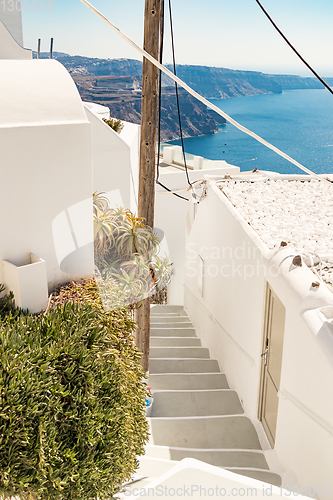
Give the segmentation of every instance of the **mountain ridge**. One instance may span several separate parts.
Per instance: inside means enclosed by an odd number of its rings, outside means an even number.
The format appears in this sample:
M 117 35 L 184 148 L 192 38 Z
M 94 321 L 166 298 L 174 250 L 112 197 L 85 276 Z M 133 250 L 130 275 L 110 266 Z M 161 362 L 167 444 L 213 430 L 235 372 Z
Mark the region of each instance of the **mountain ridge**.
M 141 96 L 142 62 L 135 59 L 104 59 L 81 56 L 74 56 L 64 53 L 55 52 L 52 56 L 65 66 L 71 75 L 83 100 L 95 102 L 107 106 L 110 110 L 111 116 L 139 124 L 141 115 Z M 324 87 L 316 78 L 295 75 L 271 74 L 254 71 L 235 70 L 224 68 L 196 65 L 177 65 L 177 75 L 195 90 L 207 99 L 220 99 L 261 94 L 281 93 L 285 90 L 308 89 L 320 89 Z M 179 90 L 183 132 L 184 137 L 213 134 L 218 130 L 225 120 L 180 88 Z M 174 84 L 170 77 L 162 74 L 162 85 L 161 137 L 163 141 L 179 138 L 178 116 Z M 333 84 L 333 78 L 326 78 L 328 84 Z M 49 57 L 49 53 L 41 53 L 42 58 Z M 171 71 L 172 65 L 166 65 Z

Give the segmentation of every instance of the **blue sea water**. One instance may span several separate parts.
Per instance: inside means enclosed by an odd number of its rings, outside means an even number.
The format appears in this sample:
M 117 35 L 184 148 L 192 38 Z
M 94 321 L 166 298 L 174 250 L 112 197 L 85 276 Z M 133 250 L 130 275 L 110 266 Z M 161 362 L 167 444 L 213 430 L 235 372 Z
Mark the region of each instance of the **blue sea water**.
M 271 143 L 308 168 L 317 173 L 333 173 L 333 96 L 324 88 L 323 90 L 305 90 L 285 91 L 281 94 L 274 94 L 250 96 L 211 101 L 230 116 L 240 123 Z M 220 131 L 213 135 L 190 138 L 184 140 L 186 152 L 210 159 L 225 159 L 228 163 L 238 166 L 243 170 L 250 170 L 256 167 L 260 170 L 272 170 L 282 173 L 302 173 L 298 168 L 234 127 L 229 123 L 221 126 Z M 180 141 L 171 141 L 172 144 L 180 144 Z

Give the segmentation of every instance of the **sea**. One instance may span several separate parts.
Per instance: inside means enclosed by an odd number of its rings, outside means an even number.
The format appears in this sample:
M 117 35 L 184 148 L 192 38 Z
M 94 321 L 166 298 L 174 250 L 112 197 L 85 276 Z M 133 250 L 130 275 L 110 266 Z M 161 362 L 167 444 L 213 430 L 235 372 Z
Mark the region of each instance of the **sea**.
M 285 91 L 281 94 L 265 94 L 232 98 L 220 100 L 210 100 L 216 105 L 234 119 L 272 144 L 317 174 L 326 173 L 333 173 L 333 95 L 326 89 L 320 90 L 299 90 Z M 233 165 L 240 167 L 241 171 L 252 170 L 256 167 L 260 170 L 271 170 L 283 173 L 303 173 L 300 169 L 228 123 L 221 126 L 218 132 L 212 135 L 188 138 L 184 139 L 186 153 L 202 156 L 207 159 L 218 160 L 224 160 Z M 169 143 L 179 145 L 181 141 L 177 140 Z

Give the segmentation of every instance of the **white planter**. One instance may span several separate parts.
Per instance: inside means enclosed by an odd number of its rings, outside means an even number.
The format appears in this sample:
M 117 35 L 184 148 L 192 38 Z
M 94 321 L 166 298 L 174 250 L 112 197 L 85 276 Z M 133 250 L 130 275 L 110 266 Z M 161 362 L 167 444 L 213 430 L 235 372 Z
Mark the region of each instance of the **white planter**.
M 33 254 L 30 254 L 26 262 L 21 265 L 16 265 L 8 261 L 3 260 L 4 283 L 9 291 L 13 291 L 16 306 L 27 309 L 32 313 L 36 313 L 46 309 L 48 301 L 48 290 L 46 264 L 44 260 L 37 257 Z
M 203 157 L 199 156 L 194 156 L 193 159 L 193 164 L 194 170 L 202 170 L 203 166 Z
M 174 148 L 171 146 L 165 146 L 163 149 L 163 160 L 165 163 L 172 164 L 174 160 Z
M 146 406 L 146 416 L 149 417 L 151 416 L 152 409 L 154 398 L 150 397 L 147 397 L 146 400 L 148 400 L 149 404 L 149 405 Z

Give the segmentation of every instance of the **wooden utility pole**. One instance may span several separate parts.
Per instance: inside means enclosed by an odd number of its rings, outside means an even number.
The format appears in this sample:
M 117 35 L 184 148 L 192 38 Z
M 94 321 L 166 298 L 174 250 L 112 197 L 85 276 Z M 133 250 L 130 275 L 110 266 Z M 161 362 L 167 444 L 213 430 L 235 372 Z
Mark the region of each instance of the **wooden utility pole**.
M 144 218 L 147 225 L 153 227 L 154 223 L 155 172 L 155 159 L 157 112 L 158 84 L 158 69 L 144 57 L 143 64 L 141 119 L 140 166 L 139 181 L 138 208 L 138 216 Z M 160 0 L 145 0 L 144 50 L 150 54 L 157 60 L 159 56 L 159 42 L 161 9 L 160 8 Z M 138 324 L 136 335 L 136 344 L 142 353 L 142 366 L 145 372 L 149 372 L 149 351 L 150 329 L 150 298 L 146 298 L 141 304 L 142 306 L 136 310 L 135 319 Z

